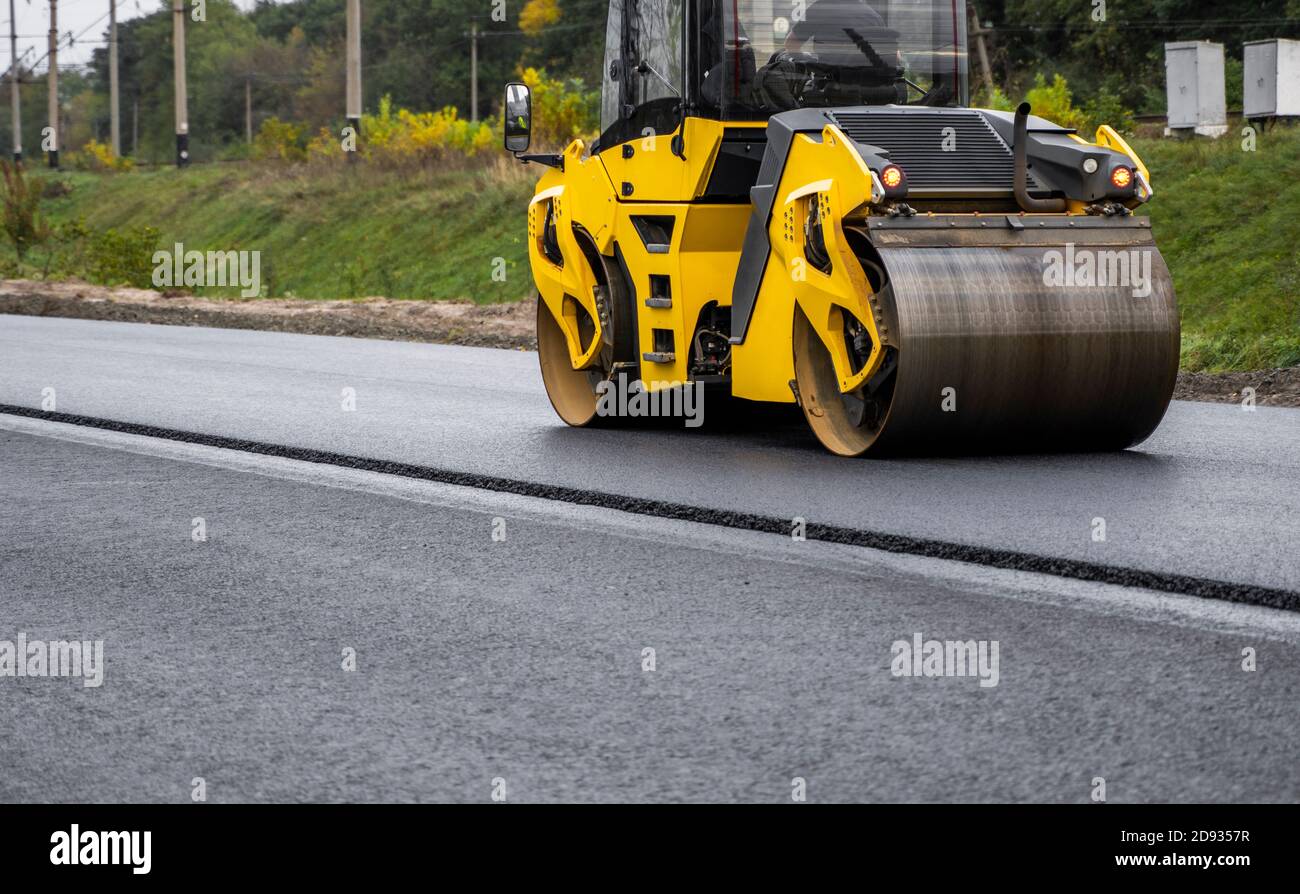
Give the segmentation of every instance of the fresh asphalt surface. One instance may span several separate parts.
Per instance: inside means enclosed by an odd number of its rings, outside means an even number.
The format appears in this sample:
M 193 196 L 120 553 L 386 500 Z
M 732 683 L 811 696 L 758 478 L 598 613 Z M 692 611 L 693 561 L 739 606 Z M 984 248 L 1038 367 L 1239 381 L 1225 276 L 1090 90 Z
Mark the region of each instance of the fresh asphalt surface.
M 494 777 L 505 779 L 509 800 L 789 800 L 792 777 L 807 779 L 810 800 L 1088 800 L 1093 777 L 1105 777 L 1110 801 L 1299 799 L 1300 615 L 739 531 L 0 415 L 0 639 L 104 639 L 106 676 L 99 690 L 59 679 L 0 679 L 0 800 L 188 800 L 193 777 L 205 778 L 210 800 L 489 800 Z M 776 431 L 567 431 L 552 417 L 531 354 L 288 335 L 0 316 L 0 404 L 37 408 L 51 387 L 60 412 L 678 502 L 1284 589 L 1300 589 L 1300 411 L 1177 404 L 1156 437 L 1134 452 L 1102 456 L 846 461 L 825 456 L 796 425 Z M 1000 642 L 998 686 L 968 678 L 898 679 L 889 673 L 892 642 L 923 637 Z M 206 519 L 208 541 L 191 540 L 192 518 Z M 356 649 L 358 671 L 340 669 L 342 649 Z M 1242 672 L 1242 649 L 1256 649 L 1258 670 Z M 1090 540 L 1096 517 L 1107 519 L 1107 542 Z M 341 410 L 341 389 L 355 388 L 356 412 Z M 642 669 L 645 648 L 655 649 L 655 670 Z
M 1230 405 L 1176 404 L 1154 438 L 1135 451 L 1104 455 L 849 462 L 822 452 L 803 424 L 743 433 L 574 431 L 557 424 L 531 353 L 271 333 L 0 316 L 0 404 L 40 408 L 44 389 L 54 387 L 59 412 L 611 493 L 774 516 L 1261 586 L 1300 590 L 1295 532 L 1300 528 L 1300 410 L 1260 410 L 1252 414 Z M 341 411 L 342 389 L 355 389 L 356 412 Z M 1093 519 L 1105 519 L 1107 540 L 1093 542 Z

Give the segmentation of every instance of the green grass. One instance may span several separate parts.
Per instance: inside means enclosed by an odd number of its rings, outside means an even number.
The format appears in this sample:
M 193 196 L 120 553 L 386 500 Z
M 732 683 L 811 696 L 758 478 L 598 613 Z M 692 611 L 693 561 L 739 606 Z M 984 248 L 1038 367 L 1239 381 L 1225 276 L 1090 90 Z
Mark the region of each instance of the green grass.
M 1156 196 L 1148 207 L 1157 242 L 1172 272 L 1183 317 L 1183 368 L 1195 371 L 1245 370 L 1300 365 L 1300 128 L 1282 127 L 1259 134 L 1255 152 L 1244 151 L 1239 129 L 1219 140 L 1142 140 L 1133 146 L 1150 168 Z
M 310 170 L 251 165 L 208 165 L 180 172 L 168 169 L 113 175 L 71 173 L 58 176 L 72 188 L 68 196 L 47 200 L 44 207 L 54 223 L 82 217 L 94 229 L 147 225 L 158 228 L 164 248 L 180 240 L 189 249 L 261 249 L 264 278 L 271 294 L 316 298 L 351 298 L 372 295 L 416 299 L 466 299 L 481 303 L 521 300 L 531 291 L 525 247 L 524 211 L 538 169 L 520 173 L 507 166 L 404 174 L 370 170 Z M 1190 370 L 1243 370 L 1300 364 L 1300 128 L 1280 128 L 1259 134 L 1257 151 L 1246 152 L 1237 133 L 1217 141 L 1142 139 L 1134 145 L 1150 166 L 1157 195 L 1149 207 L 1158 243 L 1173 273 L 1184 321 L 1183 366 Z M 492 280 L 493 259 L 506 259 L 506 282 Z M 36 249 L 28 265 L 41 266 L 43 249 Z M 54 273 L 78 272 L 62 268 L 56 255 Z
M 481 304 L 520 300 L 530 292 L 524 211 L 532 191 L 531 180 L 495 169 L 407 173 L 297 169 L 244 165 L 207 165 L 180 171 L 164 169 L 113 175 L 70 173 L 57 176 L 71 188 L 68 195 L 47 199 L 42 208 L 54 224 L 80 218 L 94 230 L 148 225 L 160 230 L 160 246 L 169 250 L 178 241 L 188 250 L 261 250 L 262 277 L 270 295 L 312 298 L 353 298 L 371 296 L 417 299 L 467 299 Z M 493 280 L 494 259 L 505 259 L 505 282 Z M 43 262 L 43 249 L 35 249 L 28 261 L 39 267 Z

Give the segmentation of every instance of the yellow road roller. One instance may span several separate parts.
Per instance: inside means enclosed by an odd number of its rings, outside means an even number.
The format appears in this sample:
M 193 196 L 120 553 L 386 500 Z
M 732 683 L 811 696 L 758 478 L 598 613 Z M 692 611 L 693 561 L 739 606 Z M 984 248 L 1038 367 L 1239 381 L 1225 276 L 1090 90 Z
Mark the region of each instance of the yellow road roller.
M 836 455 L 1116 450 L 1140 443 L 1156 429 L 1172 398 L 1179 356 L 1179 320 L 1171 278 L 1140 207 L 1154 196 L 1148 170 L 1126 141 L 1108 125 L 1089 139 L 1020 108 L 1014 112 L 970 108 L 965 3 L 954 0 L 610 0 L 606 33 L 600 135 L 591 145 L 577 139 L 557 154 L 531 154 L 532 95 L 523 83 L 506 85 L 505 148 L 527 163 L 546 166 L 527 212 L 528 251 L 537 291 L 537 339 L 546 390 L 561 420 L 578 427 L 601 423 L 610 382 L 637 381 L 648 392 L 709 385 L 741 400 L 799 405 L 817 439 Z

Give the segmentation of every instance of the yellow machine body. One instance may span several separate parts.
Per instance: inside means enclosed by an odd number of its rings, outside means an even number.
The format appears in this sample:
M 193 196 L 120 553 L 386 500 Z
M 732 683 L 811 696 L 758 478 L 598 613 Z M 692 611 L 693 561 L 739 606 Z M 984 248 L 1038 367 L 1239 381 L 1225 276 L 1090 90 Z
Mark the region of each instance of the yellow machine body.
M 548 165 L 528 211 L 529 255 L 538 294 L 538 342 L 543 381 L 556 412 L 571 426 L 595 425 L 609 416 L 604 394 L 626 379 L 650 393 L 707 385 L 740 400 L 799 405 L 816 437 L 834 453 L 1118 449 L 1140 442 L 1156 428 L 1171 400 L 1179 353 L 1179 323 L 1171 279 L 1146 220 L 1132 213 L 1153 196 L 1149 171 L 1116 130 L 1102 126 L 1092 142 L 1021 107 L 1012 113 L 970 108 L 965 25 L 952 0 L 814 1 L 805 19 L 787 21 L 756 0 L 610 0 L 601 95 L 601 135 L 591 148 L 577 140 L 558 155 L 529 155 L 532 109 L 527 85 L 507 86 L 506 147 L 523 159 Z
M 611 259 L 617 244 L 637 305 L 637 332 L 642 378 L 650 390 L 691 382 L 687 349 L 701 311 L 710 301 L 729 308 L 752 205 L 700 201 L 726 132 L 765 128 L 765 122 L 741 123 L 688 118 L 676 135 L 650 137 L 591 156 L 580 139 L 565 149 L 563 169 L 548 170 L 539 182 L 529 213 L 529 254 L 538 294 L 565 331 L 572 368 L 589 368 L 604 336 L 596 295 L 601 274 L 579 243 L 584 233 L 599 254 Z M 891 335 L 883 326 L 874 291 L 846 237 L 846 227 L 870 218 L 871 172 L 850 141 L 836 126 L 827 125 L 820 134 L 797 134 L 788 154 L 768 232 L 771 251 L 746 339 L 733 347 L 730 386 L 735 397 L 767 402 L 795 402 L 792 327 L 795 307 L 799 307 L 830 354 L 842 391 L 851 392 L 878 371 Z M 807 264 L 804 224 L 813 203 L 819 204 L 831 269 L 827 273 Z M 873 350 L 866 364 L 854 371 L 845 344 L 843 315 L 847 311 L 867 326 Z M 633 216 L 671 217 L 675 223 L 667 250 L 651 254 L 632 222 Z M 1096 146 L 1121 151 L 1146 178 L 1146 166 L 1111 128 L 1100 129 Z M 656 330 L 672 332 L 672 360 L 649 360 Z M 670 307 L 647 306 L 653 276 L 668 284 Z M 559 264 L 543 248 L 543 231 L 550 213 L 562 260 Z M 669 149 L 677 135 L 690 150 L 684 158 Z M 578 304 L 596 327 L 580 333 Z M 1085 203 L 1072 201 L 1068 216 L 1087 217 Z
M 529 257 L 540 297 L 565 330 L 574 370 L 589 366 L 602 336 L 595 296 L 598 274 L 584 256 L 577 232 L 586 232 L 601 255 L 612 256 L 618 243 L 636 296 L 651 295 L 650 276 L 668 277 L 672 307 L 655 308 L 638 301 L 638 344 L 653 345 L 653 330 L 671 330 L 675 347 L 688 345 L 702 307 L 712 301 L 729 308 L 751 205 L 699 203 L 727 127 L 744 131 L 766 125 L 687 119 L 681 132 L 691 152 L 685 160 L 669 151 L 670 137 L 648 137 L 636 145 L 629 160 L 620 147 L 589 157 L 580 139 L 566 148 L 564 170 L 549 170 L 541 179 L 529 211 Z M 842 369 L 846 389 L 860 383 L 880 364 L 849 374 L 842 339 L 832 335 L 837 307 L 851 307 L 864 321 L 874 320 L 870 308 L 871 290 L 838 228 L 827 244 L 843 259 L 829 276 L 802 263 L 803 235 L 796 223 L 804 220 L 810 202 L 822 202 L 828 220 L 838 221 L 863 208 L 871 189 L 870 173 L 842 133 L 829 125 L 819 141 L 801 135 L 788 163 L 782 187 L 783 207 L 771 226 L 772 256 L 749 338 L 733 352 L 732 394 L 755 401 L 792 403 L 791 321 L 795 302 L 815 321 Z M 641 361 L 643 382 L 651 389 L 691 382 L 687 351 L 678 349 L 672 362 Z M 651 255 L 631 222 L 632 215 L 672 217 L 676 222 L 668 252 Z M 542 234 L 550 210 L 564 261 L 557 264 L 543 249 Z M 598 326 L 583 339 L 573 305 L 576 299 Z M 622 183 L 632 183 L 635 200 L 624 200 L 620 194 Z

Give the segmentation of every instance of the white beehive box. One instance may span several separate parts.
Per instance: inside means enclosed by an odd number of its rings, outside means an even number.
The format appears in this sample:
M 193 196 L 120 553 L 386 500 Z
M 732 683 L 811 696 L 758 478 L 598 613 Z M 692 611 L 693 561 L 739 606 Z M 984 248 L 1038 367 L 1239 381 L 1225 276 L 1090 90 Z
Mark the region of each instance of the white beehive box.
M 1249 42 L 1244 45 L 1244 82 L 1243 111 L 1246 118 L 1300 116 L 1300 41 L 1277 39 L 1263 41 Z
M 1200 41 L 1166 43 L 1167 92 L 1168 96 L 1168 127 L 1170 131 L 1192 130 L 1199 134 L 1219 136 L 1227 132 L 1227 121 L 1224 48 L 1222 44 Z

